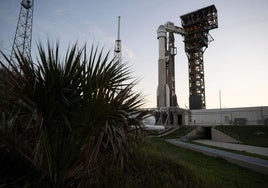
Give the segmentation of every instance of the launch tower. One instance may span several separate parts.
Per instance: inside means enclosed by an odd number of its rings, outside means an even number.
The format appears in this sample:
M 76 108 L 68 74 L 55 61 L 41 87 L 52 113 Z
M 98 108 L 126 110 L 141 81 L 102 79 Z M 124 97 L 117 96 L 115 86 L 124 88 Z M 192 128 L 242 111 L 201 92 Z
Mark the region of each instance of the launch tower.
M 207 7 L 206 7 L 190 13 L 182 16 L 181 17 L 182 26 L 185 32 L 184 36 L 185 49 L 188 59 L 189 81 L 189 96 L 190 94 L 189 101 L 190 109 L 206 109 L 205 92 L 204 64 L 203 59 L 203 55 L 208 45 L 213 39 L 209 33 L 209 31 L 218 27 L 217 12 L 216 6 L 212 5 Z
M 21 3 L 21 7 L 18 21 L 15 35 L 13 43 L 12 48 L 10 59 L 12 61 L 16 60 L 15 55 L 17 51 L 18 54 L 18 52 L 22 54 L 25 58 L 31 59 L 31 48 L 32 32 L 33 16 L 34 0 L 22 0 Z

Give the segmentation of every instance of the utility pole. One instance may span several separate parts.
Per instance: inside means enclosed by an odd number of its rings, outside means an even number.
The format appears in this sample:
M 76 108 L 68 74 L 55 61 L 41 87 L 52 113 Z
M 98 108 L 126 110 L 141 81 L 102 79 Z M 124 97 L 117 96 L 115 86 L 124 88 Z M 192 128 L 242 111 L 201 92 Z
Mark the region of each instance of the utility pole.
M 222 126 L 222 109 L 221 96 L 221 90 L 219 90 L 219 95 L 220 109 L 220 123 Z
M 221 90 L 219 90 L 219 98 L 220 106 L 220 110 L 222 108 L 221 99 Z

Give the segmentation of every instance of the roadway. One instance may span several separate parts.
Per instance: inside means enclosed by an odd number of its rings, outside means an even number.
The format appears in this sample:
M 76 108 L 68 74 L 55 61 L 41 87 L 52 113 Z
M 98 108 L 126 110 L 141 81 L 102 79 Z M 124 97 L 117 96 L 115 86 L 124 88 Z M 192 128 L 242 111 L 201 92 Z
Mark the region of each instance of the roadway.
M 224 142 L 220 142 L 209 140 L 194 140 L 194 142 L 211 146 L 214 146 L 222 148 L 231 149 L 231 150 L 244 151 L 250 153 L 266 156 L 268 156 L 268 148 L 262 147 L 253 146 L 240 144 L 228 143 Z
M 223 158 L 232 163 L 258 172 L 266 174 L 268 174 L 268 160 L 265 160 L 234 153 L 208 147 L 204 146 L 202 146 L 181 141 L 178 139 L 167 139 L 166 141 L 171 144 L 188 149 L 202 153 L 209 156 L 215 157 L 219 157 Z M 239 148 L 239 144 L 236 144 L 238 149 Z

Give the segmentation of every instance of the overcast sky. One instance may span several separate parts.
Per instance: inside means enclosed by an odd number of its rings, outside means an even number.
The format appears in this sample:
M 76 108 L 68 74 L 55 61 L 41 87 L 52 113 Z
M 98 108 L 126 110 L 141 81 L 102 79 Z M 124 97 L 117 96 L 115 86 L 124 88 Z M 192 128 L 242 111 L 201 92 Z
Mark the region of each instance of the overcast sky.
M 219 108 L 219 90 L 221 90 L 222 98 L 222 107 L 268 106 L 268 0 L 262 0 L 166 0 L 34 0 L 34 14 L 32 56 L 36 58 L 36 43 L 40 41 L 46 43 L 48 38 L 54 41 L 60 40 L 61 48 L 65 49 L 71 44 L 78 42 L 81 46 L 86 43 L 90 46 L 94 44 L 104 48 L 107 52 L 114 49 L 114 42 L 117 36 L 117 17 L 121 15 L 121 33 L 123 61 L 128 63 L 132 67 L 134 76 L 142 78 L 136 89 L 143 92 L 146 96 L 147 103 L 146 107 L 156 107 L 156 95 L 158 66 L 158 43 L 156 33 L 158 26 L 169 21 L 174 22 L 176 26 L 181 26 L 180 16 L 204 7 L 214 4 L 218 11 L 218 18 L 219 28 L 209 32 L 214 39 L 204 54 L 206 100 L 207 108 Z M 0 48 L 5 54 L 10 54 L 20 9 L 20 0 L 0 0 Z M 183 108 L 188 107 L 189 88 L 188 79 L 188 61 L 186 56 L 182 37 L 178 35 L 175 38 L 178 52 L 175 58 L 176 90 L 179 106 Z

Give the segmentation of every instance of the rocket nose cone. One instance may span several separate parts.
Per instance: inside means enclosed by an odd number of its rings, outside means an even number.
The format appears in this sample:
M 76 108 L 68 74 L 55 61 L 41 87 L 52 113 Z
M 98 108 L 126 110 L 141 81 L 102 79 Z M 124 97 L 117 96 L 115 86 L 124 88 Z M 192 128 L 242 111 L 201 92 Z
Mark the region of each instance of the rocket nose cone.
M 164 25 L 160 25 L 157 30 L 157 38 L 162 37 L 166 37 L 166 30 Z
M 160 25 L 157 30 L 157 33 L 162 32 L 166 32 L 165 26 L 164 25 Z

